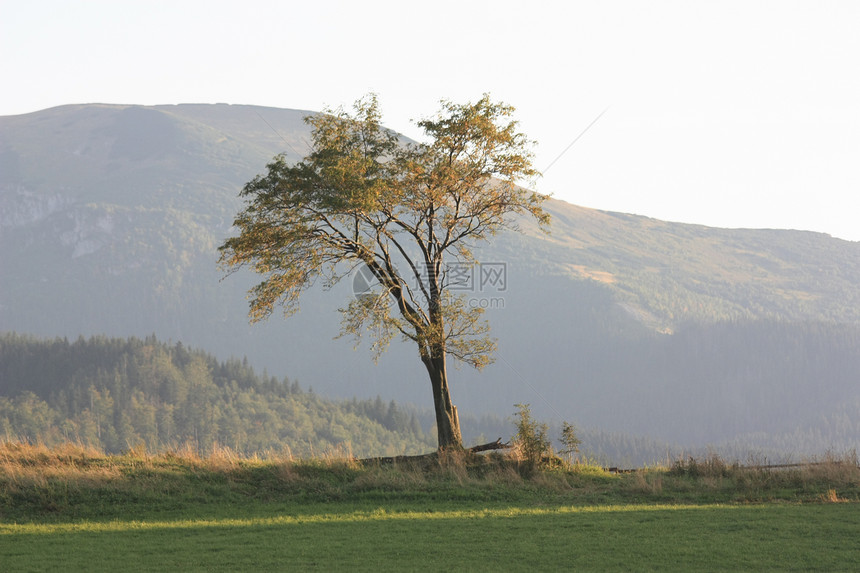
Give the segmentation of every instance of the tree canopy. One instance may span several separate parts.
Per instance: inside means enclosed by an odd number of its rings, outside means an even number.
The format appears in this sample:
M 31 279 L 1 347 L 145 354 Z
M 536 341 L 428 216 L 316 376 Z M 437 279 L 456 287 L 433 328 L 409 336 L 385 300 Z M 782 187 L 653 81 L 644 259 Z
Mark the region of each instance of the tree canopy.
M 373 336 L 373 352 L 378 356 L 396 334 L 415 343 L 432 382 L 439 447 L 462 446 L 457 414 L 450 397 L 446 365 L 447 354 L 479 369 L 490 362 L 495 346 L 480 307 L 469 305 L 465 295 L 451 288 L 457 280 L 450 264 L 470 266 L 477 263 L 473 248 L 503 228 L 516 228 L 516 215 L 534 216 L 544 226 L 550 219 L 540 206 L 545 197 L 519 185 L 539 175 L 532 165 L 531 142 L 518 130 L 511 106 L 493 102 L 487 94 L 475 103 L 459 104 L 443 101 L 437 116 L 417 122 L 427 136 L 427 143 L 408 142 L 382 125 L 377 98 L 372 95 L 355 102 L 352 114 L 339 108 L 305 118 L 312 128 L 310 152 L 303 160 L 290 165 L 282 154 L 267 166 L 267 171 L 246 184 L 241 194 L 246 204 L 233 223 L 240 233 L 220 246 L 222 265 L 231 270 L 247 266 L 265 278 L 251 290 L 250 320 L 263 320 L 279 305 L 288 316 L 297 309 L 301 292 L 320 278 L 329 286 L 359 269 L 366 269 L 376 284 L 349 301 L 343 312 L 342 333 L 359 337 L 368 330 Z
M 220 361 L 210 354 L 183 345 L 160 342 L 155 337 L 120 339 L 100 336 L 87 339 L 40 339 L 9 333 L 0 333 L 0 440 L 18 440 L 55 445 L 70 441 L 116 453 L 142 445 L 150 452 L 190 448 L 202 456 L 222 446 L 245 456 L 285 450 L 297 456 L 348 450 L 359 457 L 421 452 L 434 442 L 432 434 L 424 433 L 429 421 L 420 411 L 380 400 L 331 401 L 300 387 L 298 381 L 257 374 L 245 359 Z

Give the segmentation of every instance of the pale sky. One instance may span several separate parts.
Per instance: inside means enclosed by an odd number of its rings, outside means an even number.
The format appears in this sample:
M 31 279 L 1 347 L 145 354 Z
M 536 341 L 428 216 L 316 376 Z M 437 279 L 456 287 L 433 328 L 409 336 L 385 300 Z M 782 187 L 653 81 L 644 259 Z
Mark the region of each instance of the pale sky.
M 720 227 L 787 228 L 819 231 L 852 241 L 860 238 L 860 1 L 619 2 L 603 1 L 342 1 L 73 1 L 0 0 L 0 115 L 22 114 L 69 103 L 173 104 L 222 102 L 314 110 L 345 105 L 371 91 L 378 93 L 386 125 L 419 140 L 421 133 L 410 121 L 433 115 L 441 98 L 460 103 L 477 100 L 484 93 L 515 106 L 522 131 L 538 143 L 535 165 L 546 173 L 535 189 L 578 205 Z M 558 157 L 604 109 L 605 113 L 566 153 Z

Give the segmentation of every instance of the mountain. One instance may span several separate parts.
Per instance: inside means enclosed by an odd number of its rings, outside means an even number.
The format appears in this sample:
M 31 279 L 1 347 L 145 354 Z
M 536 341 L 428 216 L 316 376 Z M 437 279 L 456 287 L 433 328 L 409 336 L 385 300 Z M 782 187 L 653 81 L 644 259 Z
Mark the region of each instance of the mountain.
M 496 363 L 481 372 L 452 368 L 452 393 L 462 413 L 511 415 L 516 403 L 531 403 L 535 415 L 615 432 L 627 432 L 681 443 L 766 442 L 814 443 L 814 448 L 856 443 L 860 440 L 859 415 L 860 244 L 817 233 L 781 230 L 719 229 L 594 210 L 551 199 L 546 206 L 553 219 L 549 235 L 524 220 L 521 233 L 503 233 L 477 252 L 484 265 L 472 271 L 469 301 L 485 307 L 499 345 Z M 396 342 L 375 366 L 365 346 L 355 351 L 351 340 L 338 339 L 339 309 L 353 295 L 351 281 L 306 292 L 299 315 L 248 326 L 245 292 L 256 278 L 244 272 L 225 277 L 216 267 L 218 245 L 230 234 L 231 220 L 240 207 L 237 192 L 279 152 L 294 160 L 307 150 L 306 111 L 231 105 L 131 106 L 133 105 L 70 105 L 20 116 L 0 117 L 0 330 L 44 336 L 156 336 L 205 349 L 222 358 L 241 357 L 279 377 L 288 376 L 326 396 L 390 399 L 428 405 L 430 387 L 412 346 Z

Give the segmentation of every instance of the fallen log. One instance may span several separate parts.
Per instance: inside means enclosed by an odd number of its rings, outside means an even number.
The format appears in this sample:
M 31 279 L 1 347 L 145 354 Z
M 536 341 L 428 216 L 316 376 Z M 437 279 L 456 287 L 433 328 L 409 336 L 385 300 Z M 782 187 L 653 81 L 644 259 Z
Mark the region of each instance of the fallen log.
M 509 449 L 513 446 L 509 443 L 502 443 L 500 437 L 496 441 L 481 445 L 474 446 L 468 449 L 467 451 L 474 453 L 504 449 Z
M 438 451 L 425 454 L 392 456 L 384 457 L 367 458 L 358 460 L 362 464 L 370 464 L 374 463 L 381 464 L 391 464 L 405 462 L 413 462 L 430 460 L 438 456 Z M 506 449 L 512 448 L 511 444 L 502 442 L 500 437 L 496 441 L 470 447 L 463 451 L 470 453 L 476 453 Z
M 617 467 L 610 467 L 608 468 L 603 468 L 604 471 L 610 473 L 620 474 L 625 473 L 633 473 L 639 471 L 636 469 L 621 469 Z

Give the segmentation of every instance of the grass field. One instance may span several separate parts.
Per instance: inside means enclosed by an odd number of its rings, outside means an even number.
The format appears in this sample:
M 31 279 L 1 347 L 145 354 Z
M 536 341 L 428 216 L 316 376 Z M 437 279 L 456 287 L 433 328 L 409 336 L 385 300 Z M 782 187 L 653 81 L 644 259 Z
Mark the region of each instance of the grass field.
M 223 453 L 203 459 L 187 454 L 106 456 L 71 446 L 52 450 L 17 444 L 0 445 L 0 571 L 90 571 L 385 570 L 547 571 L 551 570 L 710 571 L 853 571 L 860 565 L 860 473 L 854 460 L 830 460 L 814 467 L 779 470 L 745 469 L 711 461 L 617 475 L 587 465 L 524 473 L 516 463 L 504 458 L 441 459 L 420 465 L 377 466 L 345 460 L 242 459 Z

